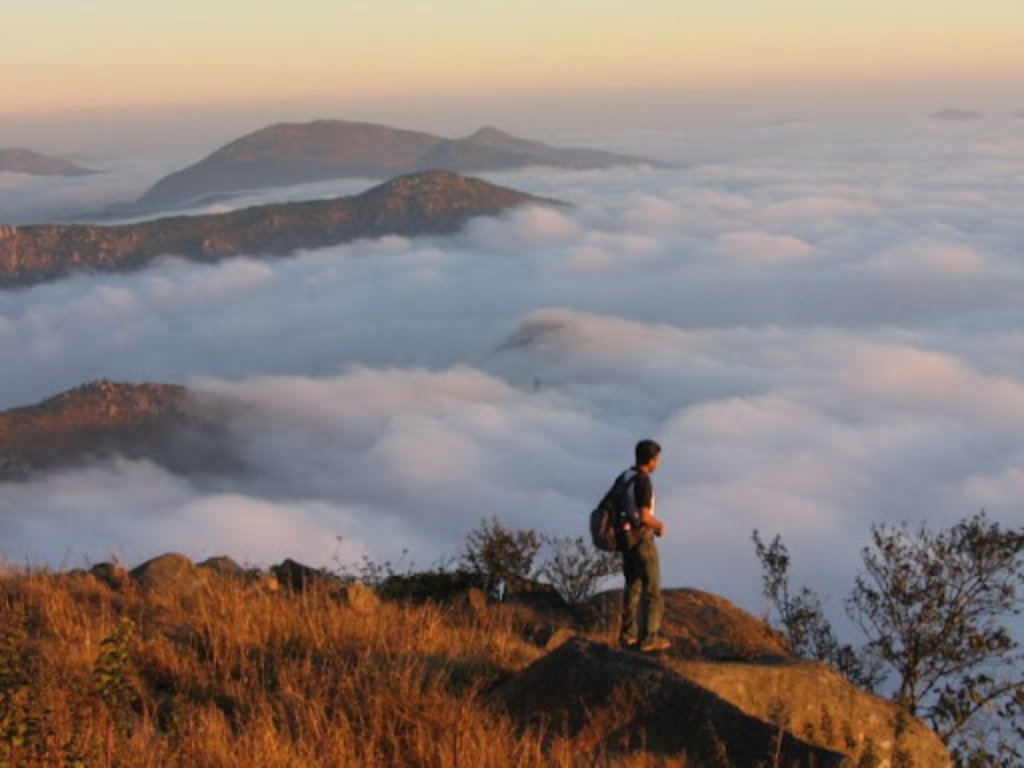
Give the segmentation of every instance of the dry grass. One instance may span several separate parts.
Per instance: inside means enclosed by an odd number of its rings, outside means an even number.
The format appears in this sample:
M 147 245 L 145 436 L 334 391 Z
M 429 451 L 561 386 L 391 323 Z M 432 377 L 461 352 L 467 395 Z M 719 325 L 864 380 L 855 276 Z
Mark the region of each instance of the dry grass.
M 520 615 L 496 609 L 479 614 L 452 606 L 387 603 L 361 613 L 317 589 L 298 595 L 224 578 L 188 598 L 146 598 L 130 586 L 115 591 L 91 577 L 13 570 L 0 575 L 0 766 L 397 766 L 565 766 L 604 764 L 598 756 L 578 754 L 578 744 L 557 734 L 518 731 L 504 715 L 487 705 L 487 690 L 543 653 L 523 639 Z

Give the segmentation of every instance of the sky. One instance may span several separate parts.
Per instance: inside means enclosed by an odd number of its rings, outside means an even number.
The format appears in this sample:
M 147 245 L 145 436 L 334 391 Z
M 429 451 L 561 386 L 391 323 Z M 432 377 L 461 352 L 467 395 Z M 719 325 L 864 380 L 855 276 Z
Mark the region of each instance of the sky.
M 0 52 L 0 71 L 7 73 L 0 115 L 25 115 L 98 110 L 247 104 L 381 102 L 399 99 L 443 99 L 467 105 L 479 97 L 571 96 L 733 85 L 856 83 L 879 86 L 903 83 L 1019 84 L 1024 71 L 1024 7 L 1015 0 L 689 0 L 526 0 L 516 3 L 462 0 L 346 0 L 297 0 L 287 3 L 247 0 L 187 0 L 164 4 L 115 1 L 49 0 L 45 3 L 7 3 L 4 9 L 4 45 Z

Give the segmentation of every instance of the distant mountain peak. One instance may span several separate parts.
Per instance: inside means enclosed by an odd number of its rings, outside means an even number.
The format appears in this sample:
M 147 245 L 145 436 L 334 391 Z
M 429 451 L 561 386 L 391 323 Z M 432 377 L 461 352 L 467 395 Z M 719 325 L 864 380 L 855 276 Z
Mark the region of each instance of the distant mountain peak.
M 7 172 L 40 176 L 76 176 L 93 174 L 95 171 L 87 169 L 65 160 L 45 155 L 24 147 L 0 148 L 0 172 Z
M 479 142 L 501 141 L 515 138 L 509 133 L 492 126 L 484 126 L 479 129 L 467 137 L 467 140 Z

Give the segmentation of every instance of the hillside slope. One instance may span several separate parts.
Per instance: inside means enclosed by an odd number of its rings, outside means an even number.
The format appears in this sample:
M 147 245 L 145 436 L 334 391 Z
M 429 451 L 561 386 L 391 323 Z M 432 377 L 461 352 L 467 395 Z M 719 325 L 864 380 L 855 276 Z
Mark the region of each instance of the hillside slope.
M 623 652 L 607 644 L 615 629 L 605 612 L 533 605 L 520 599 L 492 603 L 479 589 L 421 602 L 382 598 L 372 588 L 289 560 L 269 569 L 243 568 L 224 556 L 197 565 L 181 554 L 166 554 L 129 571 L 117 563 L 101 563 L 84 572 L 4 571 L 5 716 L 11 724 L 33 723 L 22 746 L 57 764 L 77 753 L 86 764 L 155 765 L 477 766 L 487 768 L 597 765 L 730 768 L 894 765 L 900 752 L 917 768 L 948 768 L 950 761 L 939 740 L 916 721 L 895 724 L 892 704 L 829 682 L 829 677 L 771 646 L 769 630 L 719 597 L 688 590 L 669 590 L 665 595 L 673 616 L 689 614 L 687 650 L 719 646 L 725 636 L 744 661 Z M 741 695 L 697 679 L 692 664 L 717 668 L 745 691 Z M 789 681 L 771 690 L 761 687 L 766 673 Z M 743 637 L 761 639 L 744 651 Z M 801 712 L 813 702 L 813 720 Z

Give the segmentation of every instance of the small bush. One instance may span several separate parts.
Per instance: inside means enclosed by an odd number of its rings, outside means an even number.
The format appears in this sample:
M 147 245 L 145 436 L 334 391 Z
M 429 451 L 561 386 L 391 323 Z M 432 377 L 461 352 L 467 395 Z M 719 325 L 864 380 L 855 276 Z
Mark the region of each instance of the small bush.
M 602 579 L 621 572 L 621 557 L 616 553 L 602 552 L 587 544 L 582 537 L 544 537 L 543 541 L 551 552 L 539 571 L 540 575 L 551 583 L 565 601 L 571 605 L 578 605 L 586 602 L 594 595 Z
M 540 536 L 533 530 L 508 530 L 495 518 L 482 521 L 480 527 L 467 534 L 462 561 L 463 568 L 477 577 L 481 586 L 493 594 L 498 594 L 501 584 L 511 581 L 532 579 L 536 575 L 534 571 L 534 561 L 541 546 Z

